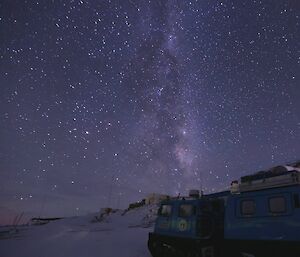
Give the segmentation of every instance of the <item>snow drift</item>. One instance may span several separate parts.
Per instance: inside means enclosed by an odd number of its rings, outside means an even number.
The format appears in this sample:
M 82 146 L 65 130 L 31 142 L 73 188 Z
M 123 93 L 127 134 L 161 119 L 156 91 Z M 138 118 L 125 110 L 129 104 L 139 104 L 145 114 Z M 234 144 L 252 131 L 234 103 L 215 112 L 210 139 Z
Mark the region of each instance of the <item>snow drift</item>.
M 148 234 L 152 229 L 155 220 L 157 208 L 154 204 L 126 211 L 118 210 L 113 213 L 99 217 L 99 215 L 90 215 L 79 217 L 74 217 L 56 220 L 44 225 L 36 226 L 20 226 L 13 230 L 8 230 L 0 232 L 0 257 L 97 257 L 149 257 L 151 256 L 147 248 L 147 244 Z

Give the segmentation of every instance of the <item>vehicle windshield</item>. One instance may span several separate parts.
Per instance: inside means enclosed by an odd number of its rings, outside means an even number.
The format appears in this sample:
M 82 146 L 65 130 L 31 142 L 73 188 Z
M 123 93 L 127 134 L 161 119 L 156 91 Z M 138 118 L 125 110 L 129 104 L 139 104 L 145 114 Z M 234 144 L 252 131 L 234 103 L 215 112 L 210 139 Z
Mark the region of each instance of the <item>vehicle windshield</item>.
M 172 205 L 164 204 L 159 208 L 158 215 L 160 216 L 164 216 L 166 217 L 171 216 L 172 210 Z
M 190 204 L 182 204 L 181 206 L 180 204 L 179 211 L 179 216 L 182 217 L 188 217 L 194 215 L 195 215 L 195 206 L 194 206 Z

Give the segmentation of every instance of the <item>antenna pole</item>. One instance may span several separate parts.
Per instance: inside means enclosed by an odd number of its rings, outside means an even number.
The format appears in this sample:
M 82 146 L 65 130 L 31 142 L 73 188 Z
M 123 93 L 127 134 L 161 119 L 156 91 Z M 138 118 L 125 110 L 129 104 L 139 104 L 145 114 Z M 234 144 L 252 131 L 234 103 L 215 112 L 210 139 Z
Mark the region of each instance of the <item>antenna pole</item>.
M 108 203 L 107 207 L 110 207 L 111 203 L 112 194 L 112 190 L 114 179 L 114 175 L 112 175 L 111 183 L 109 189 L 108 199 Z

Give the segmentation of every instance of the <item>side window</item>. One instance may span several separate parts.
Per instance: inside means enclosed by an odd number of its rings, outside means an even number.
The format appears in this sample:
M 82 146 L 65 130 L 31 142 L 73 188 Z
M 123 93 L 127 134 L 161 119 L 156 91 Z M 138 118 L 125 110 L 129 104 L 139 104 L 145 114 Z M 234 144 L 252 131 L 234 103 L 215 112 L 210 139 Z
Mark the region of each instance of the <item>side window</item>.
M 200 205 L 200 210 L 202 213 L 209 212 L 214 212 L 221 213 L 219 212 L 223 211 L 224 200 L 222 199 L 213 199 L 215 200 L 206 201 L 208 202 L 203 202 L 201 206 Z
M 189 204 L 183 204 L 185 205 L 180 205 L 179 210 L 179 216 L 182 217 L 187 217 L 191 216 L 195 214 L 195 207 L 193 205 Z
M 241 203 L 240 208 L 241 206 L 241 214 L 244 215 L 251 215 L 255 214 L 255 201 L 253 200 L 242 200 Z
M 218 212 L 218 213 L 222 211 L 223 211 L 223 200 L 219 199 L 218 200 L 214 200 L 212 203 L 212 207 L 213 211 Z
M 207 212 L 211 212 L 212 210 L 212 206 L 210 202 L 203 202 L 200 207 L 200 210 L 202 213 Z
M 172 210 L 172 206 L 170 205 L 161 205 L 160 209 L 159 207 L 158 215 L 167 217 L 171 216 Z
M 279 197 L 275 197 L 269 198 L 269 211 L 272 213 L 282 213 L 286 212 L 286 202 L 284 197 L 280 196 Z

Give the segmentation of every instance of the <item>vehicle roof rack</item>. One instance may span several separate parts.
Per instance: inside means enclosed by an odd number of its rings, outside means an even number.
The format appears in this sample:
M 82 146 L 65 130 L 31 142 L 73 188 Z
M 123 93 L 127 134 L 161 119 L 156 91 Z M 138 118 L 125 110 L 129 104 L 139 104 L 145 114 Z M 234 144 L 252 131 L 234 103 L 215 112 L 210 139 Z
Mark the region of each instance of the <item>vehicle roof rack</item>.
M 266 171 L 261 171 L 252 175 L 242 177 L 240 183 L 237 181 L 233 181 L 231 184 L 231 190 L 230 188 L 231 193 L 239 193 L 243 192 L 260 190 L 264 189 L 280 187 L 288 186 L 293 185 L 300 185 L 300 169 L 295 167 L 287 166 L 278 166 Z

